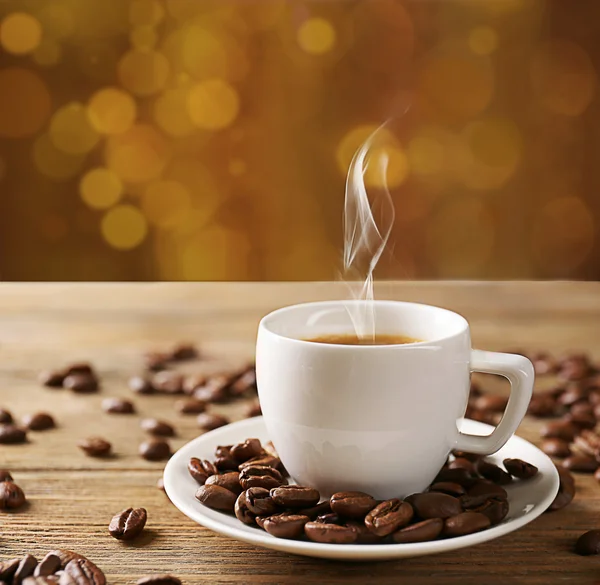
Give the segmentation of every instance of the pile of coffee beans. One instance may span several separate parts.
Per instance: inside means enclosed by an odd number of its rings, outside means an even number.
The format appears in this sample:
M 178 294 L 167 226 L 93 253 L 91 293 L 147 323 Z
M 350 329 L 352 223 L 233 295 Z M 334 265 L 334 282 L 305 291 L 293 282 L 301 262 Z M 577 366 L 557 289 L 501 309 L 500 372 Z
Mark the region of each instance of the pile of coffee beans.
M 12 510 L 20 508 L 24 506 L 26 502 L 26 498 L 24 492 L 13 480 L 11 473 L 5 469 L 0 469 L 0 510 Z
M 39 374 L 39 381 L 45 386 L 52 388 L 66 388 L 71 390 L 76 393 L 94 393 L 98 391 L 99 387 L 99 379 L 90 363 L 81 362 L 72 364 L 64 368 L 44 371 Z
M 527 481 L 538 473 L 537 467 L 518 459 L 506 459 L 502 468 L 477 455 L 466 453 L 455 453 L 441 470 L 426 492 L 413 494 L 404 499 L 377 500 L 367 493 L 352 491 L 340 491 L 322 502 L 319 492 L 310 486 L 288 485 L 286 472 L 271 443 L 263 446 L 257 438 L 250 438 L 239 444 L 217 447 L 214 461 L 191 458 L 187 470 L 200 486 L 195 495 L 196 499 L 210 508 L 235 515 L 244 524 L 259 527 L 277 538 L 304 539 L 320 543 L 337 544 L 411 543 L 460 536 L 480 531 L 501 522 L 509 512 L 508 495 L 504 487 L 516 480 Z

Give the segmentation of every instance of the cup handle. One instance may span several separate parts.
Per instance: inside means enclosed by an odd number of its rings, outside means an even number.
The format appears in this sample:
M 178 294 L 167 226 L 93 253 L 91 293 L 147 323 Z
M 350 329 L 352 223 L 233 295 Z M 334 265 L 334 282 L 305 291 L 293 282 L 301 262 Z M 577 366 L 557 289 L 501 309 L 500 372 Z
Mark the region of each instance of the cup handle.
M 480 454 L 490 454 L 499 450 L 510 438 L 515 432 L 524 417 L 532 395 L 534 379 L 534 371 L 532 363 L 526 358 L 520 355 L 483 351 L 471 350 L 471 371 L 494 374 L 506 377 L 512 386 L 507 406 L 500 422 L 492 433 L 487 436 L 481 436 L 459 433 L 455 449 Z

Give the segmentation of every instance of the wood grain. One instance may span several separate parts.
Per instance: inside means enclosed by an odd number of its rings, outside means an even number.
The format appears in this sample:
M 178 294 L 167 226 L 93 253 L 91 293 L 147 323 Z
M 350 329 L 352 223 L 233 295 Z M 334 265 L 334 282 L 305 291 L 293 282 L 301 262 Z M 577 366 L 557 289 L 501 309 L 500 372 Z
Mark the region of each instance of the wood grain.
M 213 534 L 182 516 L 155 486 L 164 465 L 146 462 L 137 455 L 138 444 L 145 437 L 138 424 L 142 416 L 160 416 L 176 425 L 178 435 L 171 443 L 177 448 L 198 434 L 193 417 L 178 415 L 173 408 L 174 397 L 134 396 L 136 415 L 111 415 L 101 412 L 100 399 L 111 395 L 132 397 L 125 380 L 141 369 L 143 350 L 168 347 L 178 341 L 189 340 L 200 343 L 206 359 L 181 366 L 184 371 L 215 371 L 232 367 L 252 358 L 257 324 L 262 315 L 277 307 L 299 301 L 347 297 L 345 285 L 327 283 L 245 284 L 222 283 L 182 284 L 0 284 L 0 407 L 9 408 L 17 417 L 44 409 L 57 417 L 58 429 L 32 434 L 28 445 L 0 446 L 0 467 L 9 467 L 29 497 L 30 505 L 22 511 L 0 514 L 0 560 L 29 552 L 40 554 L 55 547 L 70 548 L 88 556 L 106 572 L 110 584 L 129 584 L 148 572 L 165 572 L 179 575 L 185 583 L 386 583 L 434 584 L 575 583 L 582 585 L 598 583 L 598 559 L 577 557 L 572 551 L 576 537 L 585 530 L 599 527 L 600 488 L 591 477 L 577 476 L 578 495 L 571 507 L 545 515 L 519 531 L 495 541 L 454 553 L 394 562 L 359 564 L 320 561 L 263 550 Z M 471 320 L 474 346 L 488 349 L 537 348 L 557 352 L 583 348 L 600 359 L 600 285 L 595 283 L 467 283 L 381 283 L 377 288 L 377 297 L 433 303 L 456 310 Z M 40 387 L 36 380 L 38 370 L 84 359 L 92 361 L 102 376 L 102 389 L 98 395 L 85 396 Z M 107 533 L 108 522 L 114 513 L 127 506 L 146 506 L 149 516 L 146 536 L 130 545 L 115 541 Z M 106 461 L 87 458 L 75 447 L 78 438 L 96 434 L 112 440 L 117 456 Z M 537 443 L 540 422 L 525 420 L 518 434 Z M 239 403 L 214 408 L 236 420 L 241 417 L 246 405 Z

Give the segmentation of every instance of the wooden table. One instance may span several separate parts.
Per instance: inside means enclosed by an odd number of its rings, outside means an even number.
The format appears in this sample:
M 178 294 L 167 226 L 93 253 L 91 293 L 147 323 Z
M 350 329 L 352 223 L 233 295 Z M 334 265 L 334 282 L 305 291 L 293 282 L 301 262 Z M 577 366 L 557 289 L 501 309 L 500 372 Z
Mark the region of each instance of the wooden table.
M 176 414 L 172 407 L 173 398 L 161 396 L 133 396 L 139 414 L 131 416 L 107 415 L 99 408 L 103 396 L 131 396 L 125 380 L 141 369 L 143 350 L 165 348 L 180 340 L 198 341 L 208 361 L 185 365 L 188 371 L 234 366 L 252 357 L 258 319 L 273 308 L 295 302 L 347 296 L 345 286 L 322 283 L 252 284 L 0 284 L 0 407 L 9 408 L 17 417 L 44 409 L 57 417 L 59 429 L 31 434 L 29 445 L 0 446 L 0 467 L 9 467 L 29 498 L 30 506 L 21 512 L 0 513 L 0 559 L 65 547 L 86 555 L 106 572 L 109 583 L 132 583 L 142 574 L 161 572 L 176 574 L 186 583 L 378 583 L 438 584 L 573 583 L 584 585 L 600 582 L 599 559 L 575 556 L 572 551 L 576 537 L 587 529 L 600 527 L 600 488 L 591 477 L 577 476 L 577 499 L 566 510 L 544 515 L 525 528 L 492 542 L 453 553 L 393 562 L 357 564 L 320 561 L 264 550 L 216 535 L 185 518 L 155 486 L 164 465 L 141 460 L 136 451 L 144 436 L 138 425 L 140 416 L 159 416 L 175 423 L 179 433 L 172 446 L 178 447 L 199 434 L 193 418 Z M 517 347 L 553 350 L 585 349 L 600 359 L 600 283 L 381 283 L 377 297 L 427 302 L 457 310 L 471 321 L 475 346 L 495 350 Z M 87 396 L 40 387 L 35 378 L 39 369 L 89 359 L 102 375 L 101 393 Z M 111 515 L 127 506 L 147 507 L 149 518 L 145 536 L 129 545 L 113 540 L 106 531 Z M 112 440 L 117 456 L 107 461 L 85 457 L 75 445 L 79 438 L 99 434 Z M 518 433 L 537 443 L 539 423 L 527 419 Z M 215 408 L 239 418 L 245 405 L 239 403 Z

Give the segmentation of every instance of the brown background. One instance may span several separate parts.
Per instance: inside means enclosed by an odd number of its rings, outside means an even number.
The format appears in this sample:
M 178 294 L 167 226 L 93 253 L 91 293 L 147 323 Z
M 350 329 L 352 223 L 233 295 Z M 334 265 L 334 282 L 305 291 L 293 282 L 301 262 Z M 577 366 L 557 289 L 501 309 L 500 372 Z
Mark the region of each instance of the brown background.
M 0 279 L 80 280 L 167 279 L 216 280 L 333 279 L 339 272 L 342 247 L 342 213 L 345 174 L 353 152 L 373 129 L 391 117 L 375 159 L 385 150 L 391 159 L 387 180 L 397 211 L 389 249 L 381 262 L 378 276 L 401 278 L 599 278 L 600 101 L 598 95 L 600 4 L 595 0 L 360 0 L 1 0 L 0 5 Z M 366 176 L 370 195 L 376 194 L 383 181 L 374 174 Z

